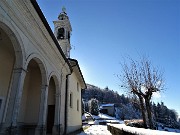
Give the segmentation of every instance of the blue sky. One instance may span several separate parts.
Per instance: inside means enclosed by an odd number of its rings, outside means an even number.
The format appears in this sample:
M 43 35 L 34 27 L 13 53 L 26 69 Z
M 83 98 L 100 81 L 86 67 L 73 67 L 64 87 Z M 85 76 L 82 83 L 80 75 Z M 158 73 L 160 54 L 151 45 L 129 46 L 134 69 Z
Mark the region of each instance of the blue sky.
M 120 94 L 125 93 L 125 90 L 119 87 L 120 81 L 116 76 L 117 74 L 121 74 L 121 67 L 119 63 L 122 62 L 124 57 L 129 56 L 134 59 L 138 60 L 143 55 L 148 56 L 154 66 L 158 67 L 164 74 L 165 84 L 165 89 L 163 93 L 161 93 L 161 98 L 154 99 L 159 102 L 163 101 L 168 107 L 176 110 L 180 115 L 180 86 L 179 88 L 180 80 L 180 0 L 37 0 L 52 30 L 54 31 L 53 21 L 56 20 L 63 6 L 65 6 L 72 25 L 72 31 L 71 42 L 72 48 L 71 53 L 71 57 L 78 60 L 86 82 L 103 88 L 107 86 L 111 89 L 119 92 Z

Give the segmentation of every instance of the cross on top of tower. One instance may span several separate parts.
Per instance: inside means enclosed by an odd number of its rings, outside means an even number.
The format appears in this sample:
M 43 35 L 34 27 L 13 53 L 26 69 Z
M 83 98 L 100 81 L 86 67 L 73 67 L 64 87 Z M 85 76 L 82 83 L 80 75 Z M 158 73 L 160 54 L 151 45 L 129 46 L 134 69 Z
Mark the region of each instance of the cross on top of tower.
M 63 11 L 59 14 L 58 18 L 59 20 L 63 20 L 68 19 L 67 12 L 66 14 L 66 9 L 63 5 L 62 10 Z
M 64 5 L 62 8 L 62 12 L 66 13 L 66 9 Z

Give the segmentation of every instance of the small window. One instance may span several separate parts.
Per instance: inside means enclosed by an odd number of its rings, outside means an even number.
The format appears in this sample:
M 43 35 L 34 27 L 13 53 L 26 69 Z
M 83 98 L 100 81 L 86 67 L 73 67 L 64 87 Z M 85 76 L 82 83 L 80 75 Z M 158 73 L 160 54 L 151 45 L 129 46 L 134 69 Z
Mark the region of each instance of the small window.
M 79 83 L 77 81 L 77 90 L 79 93 Z
M 73 106 L 73 102 L 72 104 L 73 100 L 73 95 L 74 94 L 70 93 L 70 106 L 72 109 Z
M 1 112 L 2 100 L 2 99 L 0 99 L 0 110 Z
M 69 43 L 70 43 L 70 32 L 68 32 L 68 37 L 67 35 Z
M 0 124 L 1 122 L 3 112 L 4 100 L 3 99 L 5 98 L 1 97 L 0 98 Z
M 79 100 L 77 100 L 77 111 L 79 111 Z

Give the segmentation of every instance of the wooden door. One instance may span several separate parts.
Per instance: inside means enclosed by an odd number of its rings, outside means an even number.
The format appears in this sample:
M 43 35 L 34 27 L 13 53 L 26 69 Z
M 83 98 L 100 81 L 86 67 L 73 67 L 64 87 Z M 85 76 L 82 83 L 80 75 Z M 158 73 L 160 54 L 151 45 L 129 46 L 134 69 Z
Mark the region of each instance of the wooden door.
M 52 129 L 54 125 L 54 121 L 55 111 L 55 105 L 48 105 L 48 110 L 47 123 L 47 133 L 52 133 Z

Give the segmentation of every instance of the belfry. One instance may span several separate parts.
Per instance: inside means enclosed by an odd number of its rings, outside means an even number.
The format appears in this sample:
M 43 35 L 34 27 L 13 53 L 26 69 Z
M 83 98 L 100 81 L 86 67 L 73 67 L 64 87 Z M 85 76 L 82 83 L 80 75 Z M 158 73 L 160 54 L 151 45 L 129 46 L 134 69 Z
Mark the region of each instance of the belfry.
M 62 10 L 63 11 L 59 14 L 58 19 L 57 21 L 54 21 L 54 33 L 63 51 L 67 58 L 71 57 L 70 56 L 71 45 L 70 44 L 71 31 L 72 31 L 71 25 L 69 20 L 69 16 L 68 18 L 65 7 L 63 7 Z

